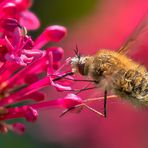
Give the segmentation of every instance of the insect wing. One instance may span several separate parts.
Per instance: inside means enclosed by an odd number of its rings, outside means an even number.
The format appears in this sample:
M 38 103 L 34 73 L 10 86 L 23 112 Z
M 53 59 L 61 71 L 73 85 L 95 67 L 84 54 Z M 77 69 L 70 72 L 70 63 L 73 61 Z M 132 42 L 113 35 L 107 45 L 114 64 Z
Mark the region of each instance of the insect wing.
M 145 19 L 142 19 L 133 32 L 128 38 L 126 42 L 123 45 L 117 52 L 121 54 L 125 54 L 129 52 L 130 51 L 134 50 L 135 51 L 138 47 L 138 49 L 142 48 L 146 48 L 147 47 L 148 49 L 148 15 L 147 15 L 143 18 Z

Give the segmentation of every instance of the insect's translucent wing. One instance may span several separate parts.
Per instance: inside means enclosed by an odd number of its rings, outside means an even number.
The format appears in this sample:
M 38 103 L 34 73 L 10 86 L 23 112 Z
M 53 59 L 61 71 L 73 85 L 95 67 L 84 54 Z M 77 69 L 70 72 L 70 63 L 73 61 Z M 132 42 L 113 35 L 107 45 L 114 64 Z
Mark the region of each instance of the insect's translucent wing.
M 127 54 L 125 53 L 129 52 L 129 50 L 136 50 L 136 49 L 141 47 L 142 46 L 147 44 L 148 47 L 148 15 L 146 15 L 140 22 L 137 26 L 135 30 L 133 32 L 129 37 L 125 43 L 123 45 L 117 52 L 121 54 Z

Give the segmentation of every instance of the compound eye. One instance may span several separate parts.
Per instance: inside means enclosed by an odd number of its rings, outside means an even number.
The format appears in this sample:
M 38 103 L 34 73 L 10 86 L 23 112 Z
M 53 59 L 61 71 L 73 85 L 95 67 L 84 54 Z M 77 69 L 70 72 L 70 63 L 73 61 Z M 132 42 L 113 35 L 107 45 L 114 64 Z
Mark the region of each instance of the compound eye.
M 85 71 L 84 70 L 85 66 L 85 62 L 84 64 L 80 63 L 82 64 L 78 64 L 78 70 L 81 75 L 85 75 Z

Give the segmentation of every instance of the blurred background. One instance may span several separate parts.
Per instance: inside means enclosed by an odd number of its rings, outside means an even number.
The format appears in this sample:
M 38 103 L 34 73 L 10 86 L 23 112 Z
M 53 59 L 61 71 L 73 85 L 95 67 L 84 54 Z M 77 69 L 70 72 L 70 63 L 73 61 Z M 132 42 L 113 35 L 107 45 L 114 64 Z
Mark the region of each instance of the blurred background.
M 145 110 L 137 108 L 130 104 L 119 100 L 115 101 L 108 101 L 107 109 L 108 111 L 108 117 L 106 118 L 99 117 L 95 114 L 89 111 L 83 111 L 79 114 L 69 114 L 60 119 L 59 116 L 62 110 L 54 108 L 40 112 L 39 120 L 35 124 L 27 123 L 27 129 L 25 135 L 19 136 L 10 132 L 6 135 L 0 135 L 0 148 L 41 148 L 116 148 L 148 148 L 148 112 Z M 57 45 L 63 47 L 65 51 L 65 56 L 63 62 L 67 57 L 75 55 L 73 51 L 77 43 L 80 52 L 85 55 L 94 53 L 101 48 L 104 48 L 114 50 L 121 46 L 147 11 L 148 9 L 148 0 L 80 0 L 71 1 L 67 0 L 34 0 L 34 6 L 30 9 L 36 13 L 41 21 L 41 26 L 39 30 L 31 33 L 34 38 L 43 31 L 46 26 L 55 24 L 67 26 L 68 32 L 68 36 L 59 43 L 52 43 L 48 45 Z M 148 43 L 146 44 L 140 49 L 135 52 L 132 58 L 144 65 L 148 68 L 148 50 L 147 52 Z M 48 99 L 55 99 L 62 95 L 61 94 L 49 88 L 45 90 L 48 94 Z M 99 102 L 94 106 L 98 109 L 103 109 L 103 104 Z M 83 95 L 84 99 L 85 95 Z

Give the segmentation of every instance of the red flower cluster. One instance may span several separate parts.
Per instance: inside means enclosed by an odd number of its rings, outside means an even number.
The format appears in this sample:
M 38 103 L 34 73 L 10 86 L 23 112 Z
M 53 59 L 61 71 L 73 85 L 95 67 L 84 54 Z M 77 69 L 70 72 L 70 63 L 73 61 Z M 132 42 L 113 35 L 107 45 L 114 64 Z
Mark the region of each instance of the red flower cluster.
M 65 73 L 61 72 L 62 68 L 69 64 L 70 60 L 68 59 L 65 64 L 61 66 L 60 62 L 63 56 L 64 52 L 61 47 L 49 47 L 44 50 L 41 49 L 48 43 L 51 42 L 60 42 L 67 33 L 66 27 L 55 25 L 47 27 L 34 41 L 31 37 L 27 35 L 27 30 L 33 29 L 37 29 L 40 24 L 38 19 L 33 13 L 28 10 L 32 4 L 32 0 L 1 0 L 0 3 L 0 69 L 0 132 L 6 133 L 9 129 L 17 133 L 23 133 L 26 127 L 21 123 L 8 124 L 4 121 L 16 118 L 25 118 L 29 122 L 33 122 L 37 120 L 38 114 L 38 110 L 44 108 L 48 108 L 53 106 L 65 108 L 66 109 L 61 115 L 61 116 L 69 111 L 80 112 L 83 106 L 101 115 L 103 115 L 87 105 L 85 103 L 103 98 L 98 98 L 84 101 L 79 97 L 75 94 L 69 93 L 65 97 L 54 100 L 45 101 L 45 93 L 38 91 L 45 87 L 50 86 L 54 87 L 58 91 L 74 91 L 71 87 L 71 82 L 76 80 L 71 76 L 74 73 L 70 70 Z M 25 105 L 18 105 L 18 103 L 22 102 L 32 100 L 36 103 L 32 104 L 23 103 Z
M 3 121 L 15 118 L 25 118 L 28 122 L 32 122 L 36 120 L 38 116 L 37 110 L 55 105 L 60 107 L 71 108 L 77 105 L 82 103 L 82 100 L 77 96 L 73 94 L 70 94 L 65 97 L 60 99 L 43 102 L 45 98 L 44 94 L 38 91 L 42 88 L 49 86 L 53 86 L 59 91 L 68 90 L 72 88 L 67 85 L 63 85 L 69 81 L 58 81 L 60 83 L 56 83 L 58 79 L 64 74 L 59 73 L 58 69 L 60 65 L 60 61 L 63 56 L 63 49 L 60 47 L 50 47 L 45 50 L 41 50 L 44 45 L 51 41 L 54 42 L 58 42 L 68 33 L 65 27 L 56 25 L 47 27 L 37 38 L 34 42 L 31 37 L 27 35 L 27 30 L 36 29 L 38 28 L 40 24 L 38 19 L 29 9 L 32 4 L 32 0 L 1 0 L 0 3 L 0 132 L 7 132 L 8 130 L 12 130 L 18 133 L 22 133 L 25 129 L 24 125 L 20 123 L 8 124 Z M 35 104 L 29 105 L 18 106 L 17 103 L 27 100 L 32 100 L 36 102 Z M 44 73 L 44 77 L 40 78 L 38 77 Z

